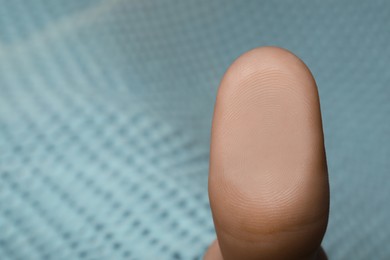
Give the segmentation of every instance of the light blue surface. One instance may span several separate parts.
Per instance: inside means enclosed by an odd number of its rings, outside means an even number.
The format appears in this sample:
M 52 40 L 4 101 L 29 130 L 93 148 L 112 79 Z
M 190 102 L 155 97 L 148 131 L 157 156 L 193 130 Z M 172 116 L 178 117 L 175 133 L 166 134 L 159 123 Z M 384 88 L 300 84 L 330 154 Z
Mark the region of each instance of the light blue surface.
M 214 236 L 207 195 L 208 151 L 213 104 L 219 81 L 228 65 L 244 51 L 262 45 L 278 45 L 291 50 L 307 63 L 317 80 L 321 99 L 331 186 L 331 217 L 324 245 L 331 259 L 390 259 L 390 100 L 390 1 L 160 1 L 108 0 L 104 1 L 80 0 L 46 1 L 0 0 L 0 259 L 198 259 Z

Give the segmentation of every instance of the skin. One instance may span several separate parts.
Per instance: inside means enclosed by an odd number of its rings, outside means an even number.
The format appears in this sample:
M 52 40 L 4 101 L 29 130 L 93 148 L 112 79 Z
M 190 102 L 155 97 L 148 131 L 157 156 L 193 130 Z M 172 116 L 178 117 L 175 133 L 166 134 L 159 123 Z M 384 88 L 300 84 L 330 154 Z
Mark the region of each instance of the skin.
M 213 120 L 211 140 L 209 184 L 209 197 L 217 238 L 211 245 L 205 255 L 205 260 L 268 259 L 276 260 L 281 259 L 327 259 L 320 245 L 328 224 L 329 202 L 329 188 L 319 98 L 315 81 L 306 65 L 297 57 L 287 50 L 275 47 L 262 47 L 250 51 L 242 55 L 229 67 L 222 80 L 218 91 Z

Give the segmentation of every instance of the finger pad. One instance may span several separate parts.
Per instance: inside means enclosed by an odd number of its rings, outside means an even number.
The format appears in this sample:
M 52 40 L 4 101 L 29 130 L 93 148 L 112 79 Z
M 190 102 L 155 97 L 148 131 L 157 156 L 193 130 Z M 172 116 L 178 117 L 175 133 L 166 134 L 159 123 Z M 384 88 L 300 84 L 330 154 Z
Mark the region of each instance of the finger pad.
M 221 82 L 216 103 L 213 122 L 210 161 L 209 191 L 214 220 L 221 247 L 225 254 L 244 251 L 257 254 L 259 250 L 268 256 L 276 256 L 280 250 L 290 250 L 289 256 L 305 254 L 319 246 L 326 227 L 329 201 L 328 186 L 319 101 L 315 82 L 310 72 L 301 60 L 286 50 L 273 47 L 266 47 L 253 50 L 239 57 L 230 67 Z

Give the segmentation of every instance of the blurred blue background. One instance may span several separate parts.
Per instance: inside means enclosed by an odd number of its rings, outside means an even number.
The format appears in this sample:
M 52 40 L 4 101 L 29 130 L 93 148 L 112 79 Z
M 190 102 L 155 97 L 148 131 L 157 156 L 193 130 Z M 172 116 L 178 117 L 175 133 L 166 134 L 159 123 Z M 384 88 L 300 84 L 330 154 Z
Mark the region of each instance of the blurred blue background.
M 215 236 L 207 196 L 209 138 L 214 100 L 219 81 L 229 64 L 242 53 L 257 46 L 276 45 L 289 49 L 305 61 L 317 80 L 321 101 L 331 186 L 331 212 L 328 230 L 323 243 L 330 259 L 390 259 L 390 73 L 390 1 L 190 1 L 80 0 L 46 1 L 0 0 L 0 259 L 199 259 Z

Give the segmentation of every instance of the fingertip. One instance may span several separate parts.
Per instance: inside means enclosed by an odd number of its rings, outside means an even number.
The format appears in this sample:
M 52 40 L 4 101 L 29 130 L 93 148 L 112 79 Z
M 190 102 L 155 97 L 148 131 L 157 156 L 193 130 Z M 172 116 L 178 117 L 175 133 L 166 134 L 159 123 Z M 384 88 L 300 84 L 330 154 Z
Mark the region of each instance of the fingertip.
M 217 98 L 213 121 L 210 160 L 209 191 L 210 201 L 221 253 L 227 259 L 237 259 L 240 255 L 246 259 L 287 259 L 302 259 L 316 252 L 326 229 L 329 206 L 329 191 L 318 94 L 315 82 L 309 70 L 301 60 L 289 51 L 275 47 L 262 47 L 249 51 L 238 58 L 229 68 L 222 79 Z

